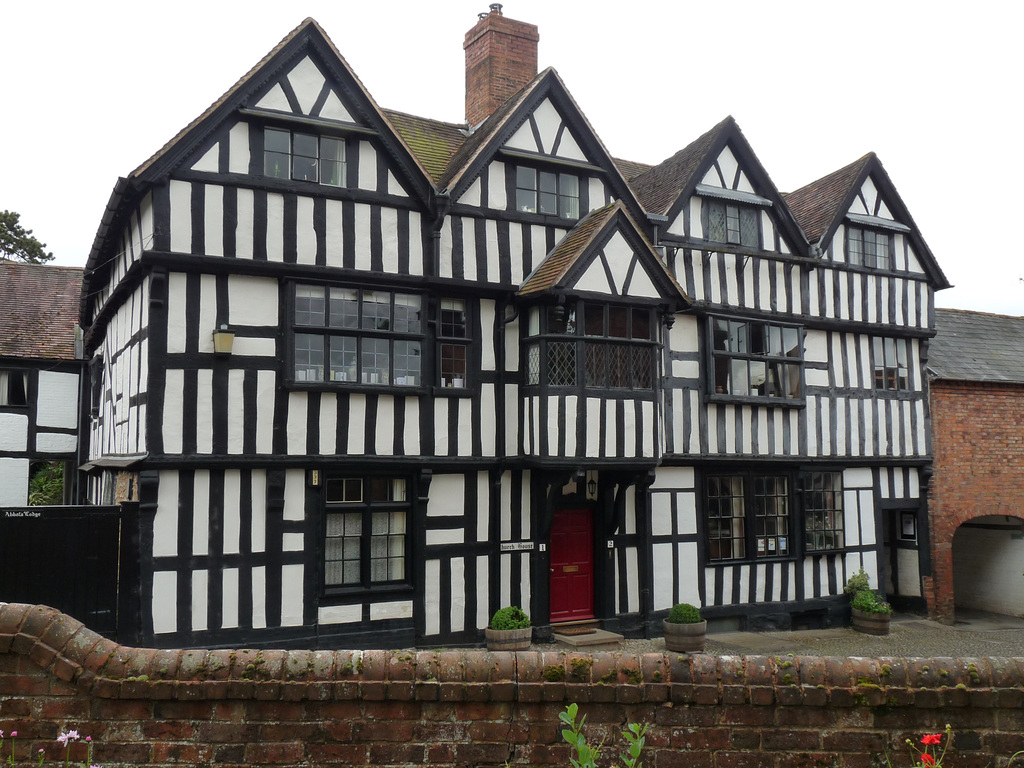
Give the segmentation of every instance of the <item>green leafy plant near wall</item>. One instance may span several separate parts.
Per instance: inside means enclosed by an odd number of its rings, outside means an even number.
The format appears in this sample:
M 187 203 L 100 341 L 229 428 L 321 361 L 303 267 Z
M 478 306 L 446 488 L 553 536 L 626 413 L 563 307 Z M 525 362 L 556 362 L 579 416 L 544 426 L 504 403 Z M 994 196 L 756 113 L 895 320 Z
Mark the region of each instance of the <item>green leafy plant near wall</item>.
M 851 602 L 851 607 L 866 613 L 883 614 L 892 614 L 892 608 L 890 604 L 878 598 L 874 591 L 868 589 L 858 590 Z
M 509 606 L 495 611 L 490 625 L 493 630 L 501 630 L 524 629 L 530 627 L 531 625 L 529 616 L 518 606 Z
M 589 745 L 582 731 L 586 718 L 584 714 L 577 723 L 578 705 L 574 704 L 567 705 L 566 710 L 558 714 L 560 721 L 568 727 L 561 731 L 562 738 L 573 748 L 575 757 L 569 757 L 573 768 L 596 768 L 598 759 L 604 744 Z M 648 726 L 635 723 L 628 723 L 626 729 L 621 732 L 628 745 L 627 751 L 619 755 L 624 768 L 639 768 L 641 755 L 645 742 L 645 736 Z
M 678 624 L 691 624 L 698 623 L 702 621 L 701 615 L 699 609 L 693 605 L 688 603 L 680 603 L 673 606 L 670 610 L 666 619 L 669 623 Z

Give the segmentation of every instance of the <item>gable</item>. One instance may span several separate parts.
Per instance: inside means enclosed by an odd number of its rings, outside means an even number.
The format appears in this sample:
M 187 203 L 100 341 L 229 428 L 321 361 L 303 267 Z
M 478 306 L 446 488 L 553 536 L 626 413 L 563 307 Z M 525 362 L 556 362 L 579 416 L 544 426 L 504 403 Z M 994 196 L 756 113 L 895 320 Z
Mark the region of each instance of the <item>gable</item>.
M 278 78 L 255 104 L 256 108 L 296 115 L 352 124 L 357 122 L 339 94 L 336 84 L 330 83 L 311 57 L 307 54 L 292 69 Z
M 722 150 L 702 178 L 700 184 L 705 186 L 756 194 L 745 171 L 741 168 L 738 160 L 727 144 Z
M 565 284 L 566 289 L 581 292 L 597 293 L 610 296 L 649 299 L 657 300 L 663 297 L 654 282 L 649 266 L 641 256 L 626 240 L 621 231 L 615 231 L 605 245 L 595 251 L 589 264 L 581 265 L 581 272 L 574 282 Z
M 588 159 L 581 149 L 570 128 L 561 114 L 549 98 L 545 98 L 537 108 L 531 113 L 523 124 L 502 146 L 506 149 L 517 150 L 542 156 L 586 163 Z

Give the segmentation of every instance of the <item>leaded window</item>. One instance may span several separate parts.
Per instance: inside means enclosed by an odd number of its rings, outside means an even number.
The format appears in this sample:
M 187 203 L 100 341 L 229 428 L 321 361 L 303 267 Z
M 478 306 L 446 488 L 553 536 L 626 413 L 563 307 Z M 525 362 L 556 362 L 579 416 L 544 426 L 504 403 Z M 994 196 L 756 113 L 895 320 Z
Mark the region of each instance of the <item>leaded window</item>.
M 463 388 L 467 386 L 467 364 L 469 345 L 469 327 L 467 317 L 467 307 L 465 299 L 441 299 L 439 306 L 438 331 L 438 358 L 440 381 L 442 387 Z
M 343 139 L 271 128 L 265 128 L 264 133 L 264 174 L 269 177 L 313 182 L 333 186 L 343 186 L 345 182 L 345 143 Z
M 387 477 L 340 477 L 327 479 L 325 484 L 326 518 L 324 569 L 324 583 L 327 588 L 370 587 L 402 583 L 407 581 L 409 506 L 406 480 Z
M 759 321 L 724 318 L 711 318 L 712 393 L 717 395 L 786 400 L 800 400 L 803 357 L 800 328 Z
M 760 245 L 760 210 L 755 207 L 704 198 L 703 207 L 706 213 L 705 228 L 708 240 L 717 242 L 737 244 L 757 249 Z
M 807 551 L 831 551 L 843 549 L 845 545 L 844 526 L 842 472 L 813 472 L 808 475 L 805 481 L 804 496 L 805 542 Z
M 416 294 L 319 285 L 297 284 L 294 289 L 293 334 L 294 378 L 296 382 L 326 382 L 369 385 L 416 386 L 421 384 L 423 334 L 422 321 L 422 297 Z
M 648 307 L 625 307 L 596 302 L 574 301 L 547 308 L 543 313 L 543 328 L 538 339 L 526 346 L 526 384 L 539 384 L 543 379 L 549 386 L 600 389 L 653 390 L 656 367 L 656 343 L 652 310 Z

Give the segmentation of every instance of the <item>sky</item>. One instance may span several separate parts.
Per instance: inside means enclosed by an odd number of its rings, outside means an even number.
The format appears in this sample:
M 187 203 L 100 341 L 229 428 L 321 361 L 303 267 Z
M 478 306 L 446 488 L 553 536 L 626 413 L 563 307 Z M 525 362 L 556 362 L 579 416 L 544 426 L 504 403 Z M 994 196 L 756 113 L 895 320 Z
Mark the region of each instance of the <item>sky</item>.
M 700 2 L 696 0 L 632 0 L 622 3 L 508 0 L 503 13 L 539 26 L 539 67 L 554 66 L 612 156 L 649 163 L 661 162 L 731 113 L 779 190 L 792 191 L 873 151 L 878 155 L 952 287 L 936 295 L 937 306 L 1024 316 L 1024 258 L 1016 194 L 1024 174 L 1024 143 L 1020 139 L 1024 52 L 1018 38 L 1024 23 L 1024 3 L 996 0 L 959 3 L 910 0 L 863 0 L 857 5 L 819 0 Z M 113 187 L 213 102 L 307 16 L 317 19 L 380 106 L 455 123 L 464 119 L 464 34 L 488 8 L 486 0 L 355 0 L 116 2 L 71 3 L 37 0 L 6 5 L 0 68 L 6 75 L 7 107 L 0 121 L 0 210 L 14 210 L 62 265 L 83 266 Z M 1010 215 L 999 239 L 976 233 L 994 209 Z

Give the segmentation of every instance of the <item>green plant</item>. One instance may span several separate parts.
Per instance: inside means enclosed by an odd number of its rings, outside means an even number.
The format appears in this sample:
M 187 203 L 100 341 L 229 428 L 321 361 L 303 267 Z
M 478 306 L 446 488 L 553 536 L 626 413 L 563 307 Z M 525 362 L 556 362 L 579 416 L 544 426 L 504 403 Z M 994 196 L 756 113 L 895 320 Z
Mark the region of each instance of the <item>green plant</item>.
M 666 620 L 667 622 L 677 624 L 689 624 L 698 623 L 702 621 L 699 609 L 691 604 L 687 603 L 680 603 L 673 606 L 670 610 Z
M 597 762 L 603 743 L 593 746 L 588 744 L 582 730 L 586 720 L 585 714 L 577 723 L 578 706 L 574 703 L 567 706 L 565 710 L 559 714 L 560 721 L 569 727 L 560 731 L 563 738 L 573 749 L 576 757 L 570 757 L 570 761 L 574 768 L 596 768 Z M 621 732 L 628 745 L 628 751 L 619 755 L 625 768 L 640 768 L 640 756 L 644 747 L 647 724 L 641 726 L 635 723 L 628 723 L 625 730 Z
M 851 607 L 866 613 L 887 614 L 892 613 L 892 608 L 887 602 L 880 600 L 876 594 L 870 589 L 865 589 L 857 592 L 851 602 Z
M 868 574 L 862 568 L 850 576 L 847 581 L 844 588 L 844 592 L 849 595 L 853 596 L 861 591 L 870 589 L 870 582 Z
M 503 630 L 522 629 L 530 627 L 531 625 L 529 616 L 518 606 L 509 606 L 500 609 L 495 612 L 491 620 L 490 627 L 494 630 Z
M 63 503 L 64 477 L 64 465 L 60 462 L 48 462 L 39 466 L 32 475 L 29 482 L 29 489 L 28 502 L 30 506 L 51 505 L 59 505 Z
M 64 749 L 64 761 L 56 763 L 64 768 L 75 765 L 79 765 L 83 768 L 101 768 L 92 764 L 93 744 L 91 736 L 82 737 L 77 730 L 70 729 L 66 731 L 62 730 L 56 740 Z M 20 761 L 16 757 L 16 743 L 17 731 L 10 732 L 11 750 L 7 758 L 2 761 L 12 768 L 20 764 L 25 765 L 29 763 Z M 81 763 L 71 761 L 72 742 L 83 741 L 86 746 L 85 760 Z M 36 761 L 36 768 L 42 768 L 45 757 L 45 750 L 39 749 Z M 0 729 L 0 752 L 1 754 L 4 741 L 4 732 Z

